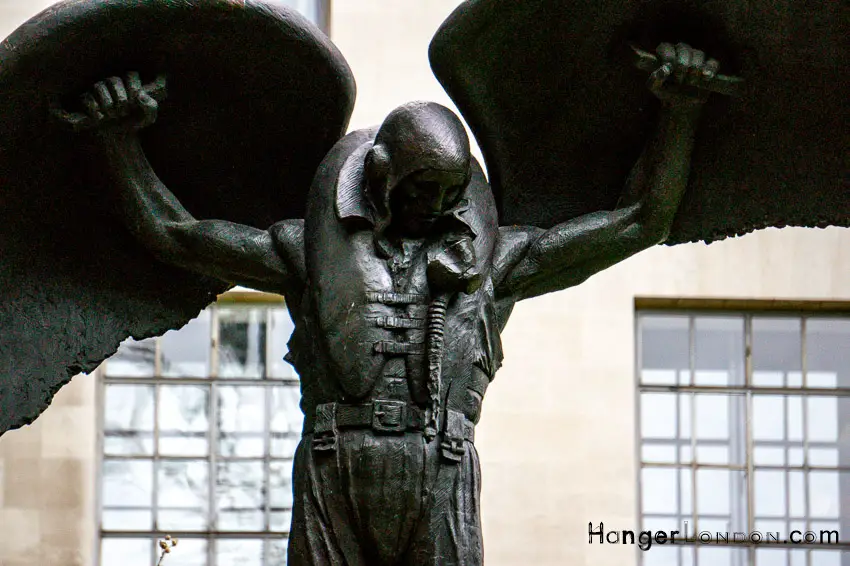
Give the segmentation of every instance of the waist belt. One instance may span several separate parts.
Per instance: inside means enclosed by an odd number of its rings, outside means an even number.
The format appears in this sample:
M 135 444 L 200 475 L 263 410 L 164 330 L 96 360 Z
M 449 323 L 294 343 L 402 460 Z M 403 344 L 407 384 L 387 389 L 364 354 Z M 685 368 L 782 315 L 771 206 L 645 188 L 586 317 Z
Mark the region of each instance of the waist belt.
M 317 406 L 312 431 L 305 429 L 304 434 L 313 433 L 313 449 L 319 451 L 336 450 L 336 434 L 338 430 L 348 428 L 370 428 L 377 433 L 386 434 L 399 434 L 408 431 L 424 431 L 427 421 L 425 410 L 402 401 L 388 400 L 375 400 L 367 404 L 350 405 L 338 403 L 325 403 Z M 445 415 L 446 430 L 444 434 L 444 444 L 450 445 L 454 454 L 459 455 L 463 453 L 462 440 L 474 442 L 474 424 L 461 413 L 449 410 Z

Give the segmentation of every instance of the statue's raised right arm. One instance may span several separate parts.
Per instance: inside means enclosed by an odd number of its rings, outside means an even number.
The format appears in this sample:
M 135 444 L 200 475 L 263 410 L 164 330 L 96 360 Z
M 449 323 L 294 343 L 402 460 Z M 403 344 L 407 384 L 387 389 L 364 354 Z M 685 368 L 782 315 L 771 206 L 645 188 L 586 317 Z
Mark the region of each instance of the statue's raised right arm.
M 294 297 L 299 294 L 304 282 L 303 220 L 288 220 L 274 225 L 275 236 L 269 231 L 221 220 L 196 220 L 156 175 L 147 159 L 136 131 L 155 122 L 159 104 L 143 90 L 138 73 L 129 73 L 125 79 L 112 77 L 95 84 L 92 91 L 83 95 L 83 102 L 88 115 L 96 124 L 95 129 L 107 158 L 114 181 L 119 187 L 123 216 L 128 227 L 135 237 L 162 261 L 234 284 Z
M 662 102 L 655 134 L 651 137 L 625 185 L 616 209 L 582 215 L 546 230 L 534 227 L 514 226 L 503 227 L 497 275 L 497 295 L 520 300 L 578 285 L 597 273 L 667 239 L 687 184 L 696 129 L 701 109 L 709 94 L 708 86 L 716 77 L 719 63 L 687 45 L 663 43 L 658 47 L 659 67 L 650 77 L 649 88 Z

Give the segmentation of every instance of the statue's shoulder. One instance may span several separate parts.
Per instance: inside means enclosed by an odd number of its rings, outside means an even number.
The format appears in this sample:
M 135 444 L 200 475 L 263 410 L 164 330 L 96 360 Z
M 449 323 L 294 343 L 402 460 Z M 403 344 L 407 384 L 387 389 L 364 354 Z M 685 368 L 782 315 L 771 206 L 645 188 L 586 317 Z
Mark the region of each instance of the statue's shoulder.
M 358 205 L 362 200 L 362 189 L 365 157 L 375 138 L 377 128 L 370 128 L 351 132 L 338 141 L 327 154 L 317 170 L 308 194 L 305 219 L 309 230 L 316 229 L 327 222 L 339 220 L 341 215 L 356 214 L 365 214 Z
M 316 185 L 320 183 L 325 187 L 328 180 L 336 181 L 347 164 L 352 165 L 351 161 L 355 154 L 364 153 L 364 147 L 368 149 L 374 141 L 378 127 L 355 130 L 342 137 L 328 152 L 320 164 L 314 177 L 311 189 L 311 194 L 317 190 Z

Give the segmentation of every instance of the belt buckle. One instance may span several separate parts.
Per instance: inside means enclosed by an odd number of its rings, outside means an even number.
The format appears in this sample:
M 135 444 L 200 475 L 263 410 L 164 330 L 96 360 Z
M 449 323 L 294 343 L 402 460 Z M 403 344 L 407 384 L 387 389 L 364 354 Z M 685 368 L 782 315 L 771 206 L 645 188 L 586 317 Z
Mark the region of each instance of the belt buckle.
M 374 400 L 372 408 L 372 428 L 377 432 L 391 432 L 400 433 L 405 431 L 407 427 L 407 407 L 406 403 L 402 401 L 386 400 Z

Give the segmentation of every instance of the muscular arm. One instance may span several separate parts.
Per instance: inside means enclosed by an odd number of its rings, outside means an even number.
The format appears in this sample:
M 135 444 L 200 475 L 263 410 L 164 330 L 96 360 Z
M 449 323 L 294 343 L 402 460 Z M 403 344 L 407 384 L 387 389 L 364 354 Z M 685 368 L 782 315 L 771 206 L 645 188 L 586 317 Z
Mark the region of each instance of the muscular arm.
M 692 107 L 687 109 L 665 108 L 662 112 L 657 130 L 632 172 L 619 207 L 615 210 L 598 212 L 578 217 L 545 231 L 538 228 L 502 228 L 502 245 L 519 248 L 512 252 L 517 256 L 515 266 L 505 276 L 500 286 L 500 295 L 513 295 L 517 301 L 580 284 L 592 275 L 666 239 L 686 186 L 698 111 Z
M 88 115 L 88 128 L 94 130 L 99 139 L 119 194 L 123 216 L 129 229 L 137 239 L 162 261 L 231 283 L 272 292 L 282 292 L 292 299 L 298 299 L 305 280 L 303 249 L 303 220 L 285 221 L 272 226 L 268 231 L 220 220 L 197 220 L 186 210 L 175 196 L 161 181 L 150 166 L 136 133 L 156 120 L 158 104 L 143 87 L 138 72 L 129 72 L 124 80 L 114 76 L 98 83 L 80 99 Z M 162 76 L 161 87 L 166 85 Z
M 658 47 L 662 66 L 651 76 L 650 89 L 663 101 L 657 127 L 628 179 L 622 196 L 615 210 L 598 212 L 578 217 L 547 230 L 520 227 L 502 228 L 496 276 L 497 294 L 502 297 L 521 300 L 580 284 L 594 274 L 666 239 L 687 184 L 697 122 L 708 91 L 704 88 L 715 76 L 718 65 L 715 60 L 706 61 L 703 53 L 683 44 L 675 46 L 664 44 Z M 676 84 L 672 88 L 663 85 L 671 76 Z
M 104 137 L 104 148 L 120 193 L 123 215 L 129 229 L 156 257 L 162 261 L 231 283 L 266 291 L 297 295 L 303 280 L 303 221 L 295 220 L 274 227 L 282 238 L 275 239 L 269 231 L 220 220 L 196 220 L 153 172 L 135 133 L 116 132 Z

